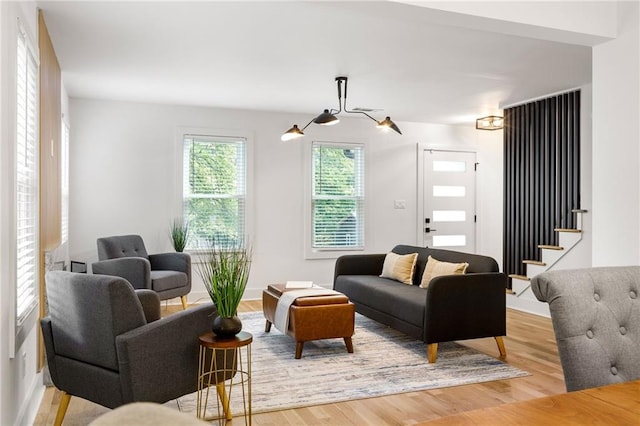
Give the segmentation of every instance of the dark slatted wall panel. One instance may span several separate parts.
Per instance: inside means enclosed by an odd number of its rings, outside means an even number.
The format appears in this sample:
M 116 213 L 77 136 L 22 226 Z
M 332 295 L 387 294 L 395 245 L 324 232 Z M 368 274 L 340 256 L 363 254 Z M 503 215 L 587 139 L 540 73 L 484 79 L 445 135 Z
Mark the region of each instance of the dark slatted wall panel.
M 553 228 L 576 228 L 575 217 L 571 210 L 580 208 L 580 90 L 509 108 L 504 110 L 504 168 L 505 172 L 504 189 L 504 244 L 503 269 L 505 273 L 525 275 L 526 271 L 522 260 L 540 260 L 538 244 L 557 245 L 557 236 Z

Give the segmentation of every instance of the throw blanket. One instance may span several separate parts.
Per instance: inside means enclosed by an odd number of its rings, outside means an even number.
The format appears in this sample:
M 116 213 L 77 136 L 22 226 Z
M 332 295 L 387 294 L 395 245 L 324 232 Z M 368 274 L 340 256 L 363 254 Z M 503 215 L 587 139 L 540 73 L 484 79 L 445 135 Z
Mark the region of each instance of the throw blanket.
M 278 330 L 286 334 L 289 324 L 289 313 L 290 307 L 298 297 L 306 297 L 319 296 L 336 295 L 343 294 L 333 290 L 327 289 L 320 287 L 314 287 L 312 288 L 294 290 L 283 292 L 278 301 L 275 314 L 274 325 Z

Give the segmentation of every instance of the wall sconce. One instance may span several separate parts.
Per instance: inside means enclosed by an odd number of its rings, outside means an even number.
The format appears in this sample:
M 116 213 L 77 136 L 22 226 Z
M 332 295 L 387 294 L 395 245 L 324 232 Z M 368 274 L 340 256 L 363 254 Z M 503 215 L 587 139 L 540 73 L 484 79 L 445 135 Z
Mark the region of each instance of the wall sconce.
M 347 110 L 347 77 L 336 77 L 335 80 L 337 84 L 339 109 L 325 109 L 322 113 L 315 117 L 301 129 L 295 124 L 281 136 L 281 140 L 286 141 L 296 139 L 304 136 L 304 130 L 312 123 L 323 125 L 332 125 L 337 124 L 340 120 L 335 116 L 342 112 L 349 113 L 354 113 L 361 114 L 376 122 L 376 127 L 383 129 L 390 129 L 400 134 L 402 134 L 397 125 L 391 120 L 389 116 L 382 120 L 377 120 L 367 113 L 371 109 L 360 108 L 356 108 L 352 110 Z M 342 96 L 342 91 L 344 85 L 344 99 Z
M 503 117 L 491 115 L 486 117 L 480 118 L 476 120 L 476 129 L 483 130 L 498 130 L 504 128 L 504 121 Z

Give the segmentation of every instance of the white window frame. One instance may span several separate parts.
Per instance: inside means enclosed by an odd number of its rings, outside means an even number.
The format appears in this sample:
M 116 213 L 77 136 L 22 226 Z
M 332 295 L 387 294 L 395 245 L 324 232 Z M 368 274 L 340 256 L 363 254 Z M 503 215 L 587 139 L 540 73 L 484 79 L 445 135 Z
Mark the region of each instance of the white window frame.
M 245 183 L 244 200 L 245 204 L 244 243 L 245 247 L 251 247 L 251 237 L 253 233 L 253 133 L 247 130 L 229 129 L 184 127 L 178 127 L 176 130 L 176 147 L 175 151 L 176 165 L 176 186 L 174 191 L 175 195 L 174 219 L 183 221 L 184 209 L 184 139 L 190 135 L 203 136 L 209 138 L 232 141 L 244 140 L 245 148 Z M 196 254 L 202 250 L 186 246 L 185 251 L 191 253 Z M 199 258 L 192 258 L 192 262 L 197 263 Z
M 368 150 L 365 142 L 357 141 L 358 142 L 351 141 L 347 142 L 339 141 L 322 141 L 318 140 L 306 145 L 304 151 L 304 241 L 304 255 L 305 259 L 334 259 L 342 255 L 365 251 L 368 238 L 368 221 L 366 220 L 368 209 L 367 189 L 368 185 Z M 351 247 L 337 247 L 315 248 L 313 244 L 313 216 L 314 212 L 313 205 L 314 198 L 313 189 L 313 175 L 314 171 L 313 164 L 313 147 L 318 144 L 329 146 L 341 147 L 346 149 L 353 148 L 357 148 L 362 149 L 364 157 L 363 162 L 364 172 L 362 177 L 363 193 L 363 207 L 364 223 L 361 228 L 362 230 L 362 245 Z
M 12 265 L 13 299 L 11 317 L 14 327 L 14 332 L 10 333 L 9 352 L 11 358 L 15 357 L 16 350 L 22 345 L 28 334 L 33 328 L 37 319 L 39 298 L 39 151 L 39 67 L 38 52 L 18 18 L 16 36 L 15 55 L 15 107 L 13 160 L 13 186 L 12 251 Z M 29 251 L 31 255 L 26 260 L 19 258 L 21 251 L 17 240 L 21 237 L 19 230 L 20 208 L 19 192 L 18 187 L 20 183 L 19 175 L 21 171 L 19 161 L 21 126 L 24 126 L 23 132 L 26 144 L 30 144 L 33 151 L 33 162 L 27 170 L 29 184 L 32 185 L 32 206 L 33 212 L 32 233 L 33 243 Z M 31 63 L 32 67 L 24 77 L 24 84 L 31 86 L 31 91 L 27 86 L 25 96 L 32 96 L 32 115 L 24 119 L 24 123 L 20 122 L 19 88 L 21 71 L 19 65 L 21 48 L 24 48 L 24 65 L 27 70 Z M 32 262 L 33 268 L 30 279 L 21 285 L 19 281 L 21 275 L 20 266 L 24 266 L 25 262 Z M 20 295 L 25 293 L 29 295 L 27 300 L 19 303 Z M 20 303 L 24 308 L 18 310 Z M 31 77 L 30 81 L 25 81 Z

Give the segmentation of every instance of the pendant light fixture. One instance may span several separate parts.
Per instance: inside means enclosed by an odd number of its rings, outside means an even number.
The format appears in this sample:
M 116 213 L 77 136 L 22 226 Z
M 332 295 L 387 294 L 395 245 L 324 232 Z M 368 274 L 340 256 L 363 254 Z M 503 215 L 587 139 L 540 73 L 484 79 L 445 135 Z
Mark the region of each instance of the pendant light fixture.
M 504 128 L 504 122 L 503 117 L 499 116 L 492 115 L 483 117 L 476 120 L 476 129 L 481 130 L 498 130 Z
M 339 109 L 325 109 L 322 113 L 315 117 L 301 129 L 295 124 L 281 136 L 281 141 L 287 141 L 299 138 L 304 136 L 304 130 L 312 123 L 323 125 L 333 125 L 339 122 L 337 115 L 344 111 L 346 113 L 353 113 L 365 115 L 376 123 L 378 128 L 387 129 L 391 129 L 400 134 L 402 134 L 399 128 L 388 116 L 383 120 L 378 121 L 365 111 L 357 108 L 353 110 L 347 110 L 347 88 L 348 78 L 343 76 L 334 78 L 337 84 Z M 342 88 L 344 84 L 344 101 L 342 97 Z

